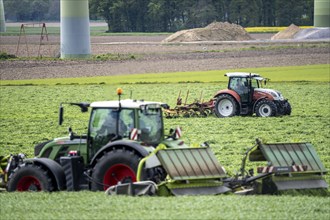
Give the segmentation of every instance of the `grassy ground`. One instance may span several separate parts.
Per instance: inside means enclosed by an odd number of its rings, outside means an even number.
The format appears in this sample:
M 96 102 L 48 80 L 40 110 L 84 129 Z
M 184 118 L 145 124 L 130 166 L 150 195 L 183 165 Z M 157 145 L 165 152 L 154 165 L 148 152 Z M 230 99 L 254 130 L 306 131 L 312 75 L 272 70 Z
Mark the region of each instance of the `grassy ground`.
M 0 85 L 54 85 L 77 84 L 108 84 L 115 85 L 138 84 L 161 83 L 206 83 L 227 82 L 228 78 L 224 76 L 225 73 L 237 71 L 262 73 L 263 76 L 271 79 L 271 82 L 314 81 L 321 81 L 325 82 L 330 80 L 329 65 L 327 64 L 321 64 L 319 65 L 299 66 L 273 67 L 258 68 L 230 70 L 199 71 L 191 72 L 178 72 L 149 74 L 142 74 L 124 75 L 100 77 L 67 78 L 42 79 L 26 80 L 1 80 Z
M 22 82 L 18 81 L 1 82 L 0 91 L 0 155 L 22 152 L 26 153 L 29 157 L 33 156 L 33 145 L 51 138 L 68 135 L 65 127 L 71 126 L 78 133 L 86 133 L 88 114 L 82 114 L 74 107 L 66 109 L 64 126 L 60 127 L 57 124 L 58 107 L 60 102 L 68 102 L 106 100 L 116 99 L 115 90 L 120 85 L 124 90 L 124 98 L 129 98 L 132 90 L 132 98 L 168 102 L 173 108 L 180 89 L 184 95 L 190 90 L 188 102 L 192 102 L 195 98 L 199 99 L 203 91 L 204 100 L 208 100 L 218 90 L 226 87 L 226 79 L 221 71 L 201 73 L 178 73 L 158 74 L 149 78 L 145 75 L 122 76 L 105 78 L 75 79 L 68 80 L 66 85 L 58 85 L 52 80 Z M 330 219 L 330 197 L 300 196 L 249 196 L 243 197 L 231 195 L 162 198 L 158 197 L 149 197 L 137 198 L 121 196 L 117 197 L 106 196 L 103 192 L 51 193 L 12 193 L 0 192 L 0 203 L 1 219 Z M 255 139 L 260 138 L 267 142 L 312 142 L 326 168 L 330 169 L 330 116 L 329 69 L 327 65 L 310 66 L 254 69 L 273 80 L 266 86 L 279 90 L 291 103 L 293 111 L 291 116 L 273 118 L 237 117 L 221 119 L 213 116 L 206 118 L 191 118 L 165 119 L 166 131 L 178 125 L 183 128 L 183 140 L 191 146 L 208 141 L 220 162 L 230 174 L 235 174 L 239 169 L 242 156 L 247 148 L 253 146 Z M 182 83 L 181 79 L 188 78 L 201 83 Z M 17 84 L 35 84 L 35 86 L 4 86 L 4 84 Z M 330 183 L 330 175 L 326 174 L 326 181 Z M 140 83 L 145 80 L 151 80 L 146 83 Z M 252 163 L 249 167 L 256 167 Z
M 329 198 L 312 197 L 302 196 L 297 197 L 287 196 L 250 196 L 246 197 L 230 195 L 213 196 L 177 197 L 128 197 L 124 196 L 112 197 L 108 196 L 101 192 L 96 193 L 90 192 L 67 193 L 66 192 L 48 194 L 46 193 L 0 193 L 1 209 L 1 219 L 106 219 L 295 219 L 308 220 L 312 219 L 325 220 L 329 218 L 330 208 L 330 202 Z

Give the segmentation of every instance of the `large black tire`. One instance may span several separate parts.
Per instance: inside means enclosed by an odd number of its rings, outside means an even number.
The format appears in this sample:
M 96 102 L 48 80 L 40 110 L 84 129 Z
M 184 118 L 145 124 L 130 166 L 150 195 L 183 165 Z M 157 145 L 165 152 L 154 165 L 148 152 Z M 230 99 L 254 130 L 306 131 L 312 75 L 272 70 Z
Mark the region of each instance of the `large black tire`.
M 54 186 L 51 178 L 47 170 L 46 170 L 39 166 L 32 164 L 26 164 L 23 166 L 19 167 L 13 171 L 13 173 L 8 183 L 8 187 L 7 190 L 11 192 L 14 191 L 47 191 L 49 192 L 54 191 Z
M 277 115 L 277 108 L 276 104 L 272 101 L 264 99 L 260 101 L 256 104 L 255 111 L 257 116 L 260 117 L 272 117 Z
M 291 106 L 289 102 L 286 102 L 284 106 L 284 115 L 291 115 L 292 110 Z
M 231 117 L 237 115 L 237 103 L 235 99 L 231 96 L 226 94 L 222 94 L 220 95 L 219 95 L 215 104 L 215 108 L 214 108 L 216 116 L 219 117 Z
M 115 149 L 103 155 L 93 168 L 91 189 L 94 191 L 99 191 L 106 190 L 110 186 L 117 185 L 119 181 L 122 183 L 126 181 L 131 181 L 136 182 L 136 176 L 139 162 L 141 158 L 132 151 L 128 151 L 124 149 Z

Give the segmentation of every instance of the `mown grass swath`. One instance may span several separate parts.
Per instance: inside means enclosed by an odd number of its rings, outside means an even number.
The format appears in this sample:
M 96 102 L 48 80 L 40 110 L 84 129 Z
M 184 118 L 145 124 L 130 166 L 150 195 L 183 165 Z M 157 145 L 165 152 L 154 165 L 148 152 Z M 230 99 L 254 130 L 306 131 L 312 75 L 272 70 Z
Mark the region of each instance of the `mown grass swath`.
M 325 64 L 321 64 L 319 65 L 297 66 L 272 67 L 256 68 L 243 69 L 225 70 L 201 71 L 185 72 L 155 73 L 141 74 L 98 77 L 68 78 L 41 79 L 27 80 L 1 80 L 0 85 L 57 85 L 80 84 L 122 84 L 120 85 L 129 84 L 138 84 L 161 83 L 206 83 L 227 82 L 228 78 L 223 75 L 227 72 L 241 71 L 261 73 L 265 78 L 270 78 L 272 82 L 313 81 L 329 81 L 329 65 Z
M 57 126 L 58 108 L 60 102 L 69 102 L 107 100 L 117 99 L 115 91 L 119 85 L 124 89 L 123 99 L 129 98 L 160 101 L 165 102 L 174 108 L 179 90 L 184 96 L 189 89 L 188 102 L 201 97 L 205 100 L 211 98 L 216 91 L 227 86 L 227 79 L 222 76 L 224 71 L 134 75 L 113 77 L 69 79 L 63 79 L 20 81 L 1 81 L 0 92 L 0 155 L 23 152 L 32 158 L 34 145 L 45 140 L 67 135 L 66 127 L 70 126 L 78 133 L 86 133 L 89 114 L 82 114 L 76 107 L 66 108 L 64 126 Z M 284 219 L 328 219 L 330 211 L 330 202 L 328 197 L 308 196 L 254 196 L 240 197 L 230 195 L 168 198 L 150 197 L 137 198 L 124 196 L 110 197 L 101 193 L 84 192 L 72 193 L 10 193 L 0 192 L 1 218 L 6 219 L 12 218 L 21 219 L 111 219 L 232 219 L 267 219 L 271 218 Z M 209 117 L 205 118 L 189 118 L 165 119 L 166 131 L 175 126 L 181 126 L 184 134 L 183 140 L 190 145 L 198 145 L 207 140 L 220 162 L 231 175 L 239 171 L 242 156 L 246 149 L 254 145 L 255 138 L 259 138 L 266 142 L 312 142 L 326 168 L 330 168 L 330 137 L 329 130 L 330 126 L 329 79 L 328 65 L 314 65 L 316 66 L 264 68 L 241 70 L 261 73 L 264 76 L 273 79 L 267 86 L 281 91 L 285 97 L 289 99 L 293 109 L 291 116 L 272 118 L 242 117 L 224 118 Z M 325 178 L 330 184 L 330 177 L 328 173 Z M 250 163 L 249 167 L 253 168 L 258 165 Z M 187 83 L 187 81 L 197 81 L 201 83 Z M 35 86 L 24 86 L 25 82 Z

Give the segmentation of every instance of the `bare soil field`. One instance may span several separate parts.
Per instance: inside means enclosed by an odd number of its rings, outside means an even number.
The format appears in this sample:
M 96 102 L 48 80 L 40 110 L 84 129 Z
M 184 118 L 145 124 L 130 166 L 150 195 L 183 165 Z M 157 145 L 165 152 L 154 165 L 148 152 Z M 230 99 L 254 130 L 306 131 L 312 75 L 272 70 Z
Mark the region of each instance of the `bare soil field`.
M 91 37 L 91 47 L 92 55 L 105 54 L 128 55 L 134 59 L 124 59 L 116 61 L 109 60 L 105 61 L 96 60 L 92 59 L 88 60 L 50 60 L 42 59 L 10 60 L 0 61 L 0 80 L 7 80 L 29 79 L 48 78 L 57 78 L 103 76 L 125 74 L 200 71 L 247 68 L 282 66 L 307 65 L 312 64 L 329 64 L 330 60 L 330 47 L 328 41 L 294 41 L 290 40 L 270 41 L 272 34 L 252 34 L 252 37 L 257 40 L 247 41 L 221 41 L 213 42 L 169 43 L 165 44 L 160 42 L 168 36 L 166 35 L 150 36 L 96 36 Z M 0 52 L 4 52 L 22 57 L 35 57 L 38 55 L 40 36 L 29 36 L 27 40 L 29 46 L 25 46 L 24 39 L 17 50 L 18 37 L 6 36 L 0 36 Z M 60 40 L 59 36 L 50 36 L 48 42 L 40 47 L 40 54 L 44 57 L 55 57 L 60 52 Z

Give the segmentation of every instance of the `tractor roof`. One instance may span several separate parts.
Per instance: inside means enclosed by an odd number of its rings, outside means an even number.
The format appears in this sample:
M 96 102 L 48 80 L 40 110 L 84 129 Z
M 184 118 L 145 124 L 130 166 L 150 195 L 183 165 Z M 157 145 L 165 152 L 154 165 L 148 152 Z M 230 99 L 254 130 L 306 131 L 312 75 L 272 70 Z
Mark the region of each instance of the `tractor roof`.
M 251 77 L 260 77 L 260 75 L 256 73 L 239 72 L 238 72 L 229 72 L 231 73 L 226 73 L 225 76 L 232 77 L 241 77 L 243 78 L 250 77 L 250 73 L 251 75 Z
M 148 101 L 138 100 L 125 99 L 127 100 L 122 100 L 120 101 L 122 109 L 123 108 L 134 108 L 138 109 L 141 107 L 139 106 L 150 105 L 155 105 L 161 107 L 164 103 Z M 118 108 L 119 106 L 119 101 L 97 101 L 99 102 L 94 102 L 90 104 L 90 107 L 95 108 L 103 108 L 101 107 L 110 108 Z

